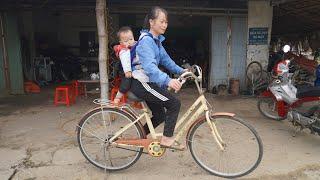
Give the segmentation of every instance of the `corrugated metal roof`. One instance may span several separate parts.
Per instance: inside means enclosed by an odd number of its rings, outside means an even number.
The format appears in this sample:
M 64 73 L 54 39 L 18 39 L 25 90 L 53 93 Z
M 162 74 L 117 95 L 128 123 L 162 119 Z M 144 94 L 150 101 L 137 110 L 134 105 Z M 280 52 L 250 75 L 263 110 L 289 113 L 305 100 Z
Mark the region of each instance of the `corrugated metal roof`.
M 160 5 L 166 8 L 170 11 L 170 8 L 174 9 L 172 14 L 188 14 L 188 13 L 200 15 L 211 15 L 222 13 L 213 8 L 239 9 L 246 11 L 232 12 L 229 14 L 245 14 L 247 9 L 247 4 L 248 0 L 168 0 L 107 0 L 108 5 L 111 13 L 122 13 L 127 12 L 136 13 L 140 12 L 145 13 L 151 6 Z M 270 4 L 274 6 L 273 29 L 273 34 L 296 33 L 303 33 L 318 30 L 320 30 L 320 0 L 271 0 Z M 14 8 L 31 9 L 62 10 L 94 10 L 96 0 L 21 0 L 0 0 L 0 9 L 9 9 Z M 189 8 L 194 8 L 192 10 L 185 10 Z M 176 10 L 182 8 L 180 12 Z M 210 8 L 214 9 L 209 10 Z
M 152 6 L 156 5 L 167 6 L 173 6 L 192 7 L 215 8 L 234 8 L 247 9 L 247 0 L 223 0 L 225 1 L 217 0 L 120 0 L 122 1 L 116 0 L 107 0 L 108 5 L 114 6 L 121 5 L 125 5 L 133 7 L 136 6 Z M 0 2 L 1 8 L 32 8 L 43 8 L 50 7 L 52 8 L 64 6 L 65 7 L 95 7 L 96 0 L 37 0 L 14 0 L 16 1 L 8 0 L 1 0 Z
M 278 1 L 274 1 L 274 5 L 273 30 L 273 34 L 299 33 L 304 33 L 313 31 L 320 30 L 320 0 L 282 0 Z

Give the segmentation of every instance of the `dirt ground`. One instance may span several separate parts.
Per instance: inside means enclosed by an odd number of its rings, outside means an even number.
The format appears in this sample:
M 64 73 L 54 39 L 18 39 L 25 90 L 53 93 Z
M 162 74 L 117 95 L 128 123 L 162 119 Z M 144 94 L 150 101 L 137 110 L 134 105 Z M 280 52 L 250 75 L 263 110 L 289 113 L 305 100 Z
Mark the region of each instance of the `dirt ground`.
M 207 173 L 198 166 L 192 158 L 189 151 L 179 152 L 173 152 L 167 151 L 165 155 L 158 159 L 143 154 L 138 162 L 128 169 L 122 171 L 109 173 L 99 169 L 87 162 L 78 148 L 75 133 L 76 124 L 86 112 L 96 106 L 92 103 L 93 97 L 77 99 L 76 104 L 69 107 L 62 106 L 54 107 L 53 102 L 53 89 L 48 89 L 39 94 L 9 97 L 0 99 L 0 179 L 98 179 L 131 179 L 152 179 L 156 180 L 171 179 L 220 179 Z M 231 97 L 218 97 L 211 94 L 206 94 L 207 99 L 213 104 L 216 111 L 226 111 L 233 112 L 253 125 L 261 137 L 264 145 L 264 155 L 261 163 L 256 170 L 241 179 L 305 179 L 309 180 L 320 179 L 320 137 L 304 132 L 298 133 L 296 137 L 292 136 L 294 129 L 287 121 L 279 122 L 269 120 L 261 116 L 257 110 L 255 98 L 246 96 Z M 194 89 L 183 89 L 177 96 L 182 100 L 182 113 L 192 104 L 197 95 Z M 160 132 L 163 126 L 157 128 Z

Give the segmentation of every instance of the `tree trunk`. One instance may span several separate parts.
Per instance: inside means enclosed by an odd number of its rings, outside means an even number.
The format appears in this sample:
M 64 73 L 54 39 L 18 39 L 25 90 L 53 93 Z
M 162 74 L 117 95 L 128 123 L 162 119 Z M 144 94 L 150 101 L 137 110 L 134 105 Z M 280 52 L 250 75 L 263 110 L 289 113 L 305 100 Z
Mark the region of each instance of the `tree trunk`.
M 103 101 L 107 101 L 108 99 L 108 91 L 109 87 L 108 82 L 107 61 L 108 57 L 108 43 L 107 28 L 106 7 L 106 0 L 96 0 L 96 13 L 97 25 L 99 40 L 99 68 L 100 76 L 101 96 L 101 100 Z

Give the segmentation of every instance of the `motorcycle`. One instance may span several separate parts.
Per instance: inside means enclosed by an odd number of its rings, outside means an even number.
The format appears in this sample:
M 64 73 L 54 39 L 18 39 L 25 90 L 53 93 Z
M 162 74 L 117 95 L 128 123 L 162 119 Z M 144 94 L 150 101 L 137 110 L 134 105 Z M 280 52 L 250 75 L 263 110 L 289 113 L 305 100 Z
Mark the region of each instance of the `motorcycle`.
M 316 105 L 311 107 L 305 111 L 299 109 L 304 102 L 320 101 L 320 87 L 304 87 L 298 88 L 293 84 L 292 79 L 293 73 L 289 73 L 289 60 L 282 60 L 276 65 L 277 75 L 269 86 L 267 90 L 262 93 L 258 101 L 258 108 L 261 114 L 266 117 L 275 120 L 283 120 L 287 118 L 295 126 L 300 128 L 300 130 L 307 128 L 310 129 L 311 133 L 318 133 L 320 136 L 320 106 Z M 290 47 L 285 46 L 284 51 L 285 53 L 289 51 Z M 266 108 L 263 107 L 266 105 Z

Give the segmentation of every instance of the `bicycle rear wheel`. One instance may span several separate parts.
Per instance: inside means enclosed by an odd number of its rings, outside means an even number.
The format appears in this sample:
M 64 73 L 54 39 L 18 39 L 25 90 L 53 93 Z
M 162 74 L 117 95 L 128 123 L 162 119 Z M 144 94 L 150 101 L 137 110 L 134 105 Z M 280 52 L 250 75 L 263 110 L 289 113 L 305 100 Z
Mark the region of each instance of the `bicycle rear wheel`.
M 193 126 L 188 137 L 188 145 L 192 156 L 198 165 L 210 173 L 217 176 L 227 178 L 234 178 L 243 176 L 250 173 L 258 166 L 261 161 L 263 153 L 263 148 L 261 140 L 257 133 L 252 127 L 242 120 L 234 117 L 224 116 L 212 116 L 210 121 L 215 124 L 220 135 L 225 144 L 225 150 L 222 151 L 213 137 L 210 127 L 205 118 Z
M 140 157 L 143 151 L 143 148 L 135 147 L 118 147 L 111 145 L 108 141 L 115 133 L 128 124 L 135 120 L 130 115 L 125 112 L 118 109 L 110 108 L 98 108 L 100 109 L 95 109 L 86 114 L 81 120 L 77 129 L 77 136 L 79 147 L 82 153 L 87 160 L 94 165 L 99 168 L 112 171 L 125 169 L 129 167 L 135 163 Z M 141 139 L 144 136 L 140 127 L 137 123 L 136 123 L 120 135 L 119 138 Z
M 262 65 L 257 61 L 253 61 L 250 63 L 249 64 L 246 69 L 246 75 L 249 81 L 250 82 L 254 82 L 259 80 L 260 79 L 261 79 L 263 71 L 262 69 Z

